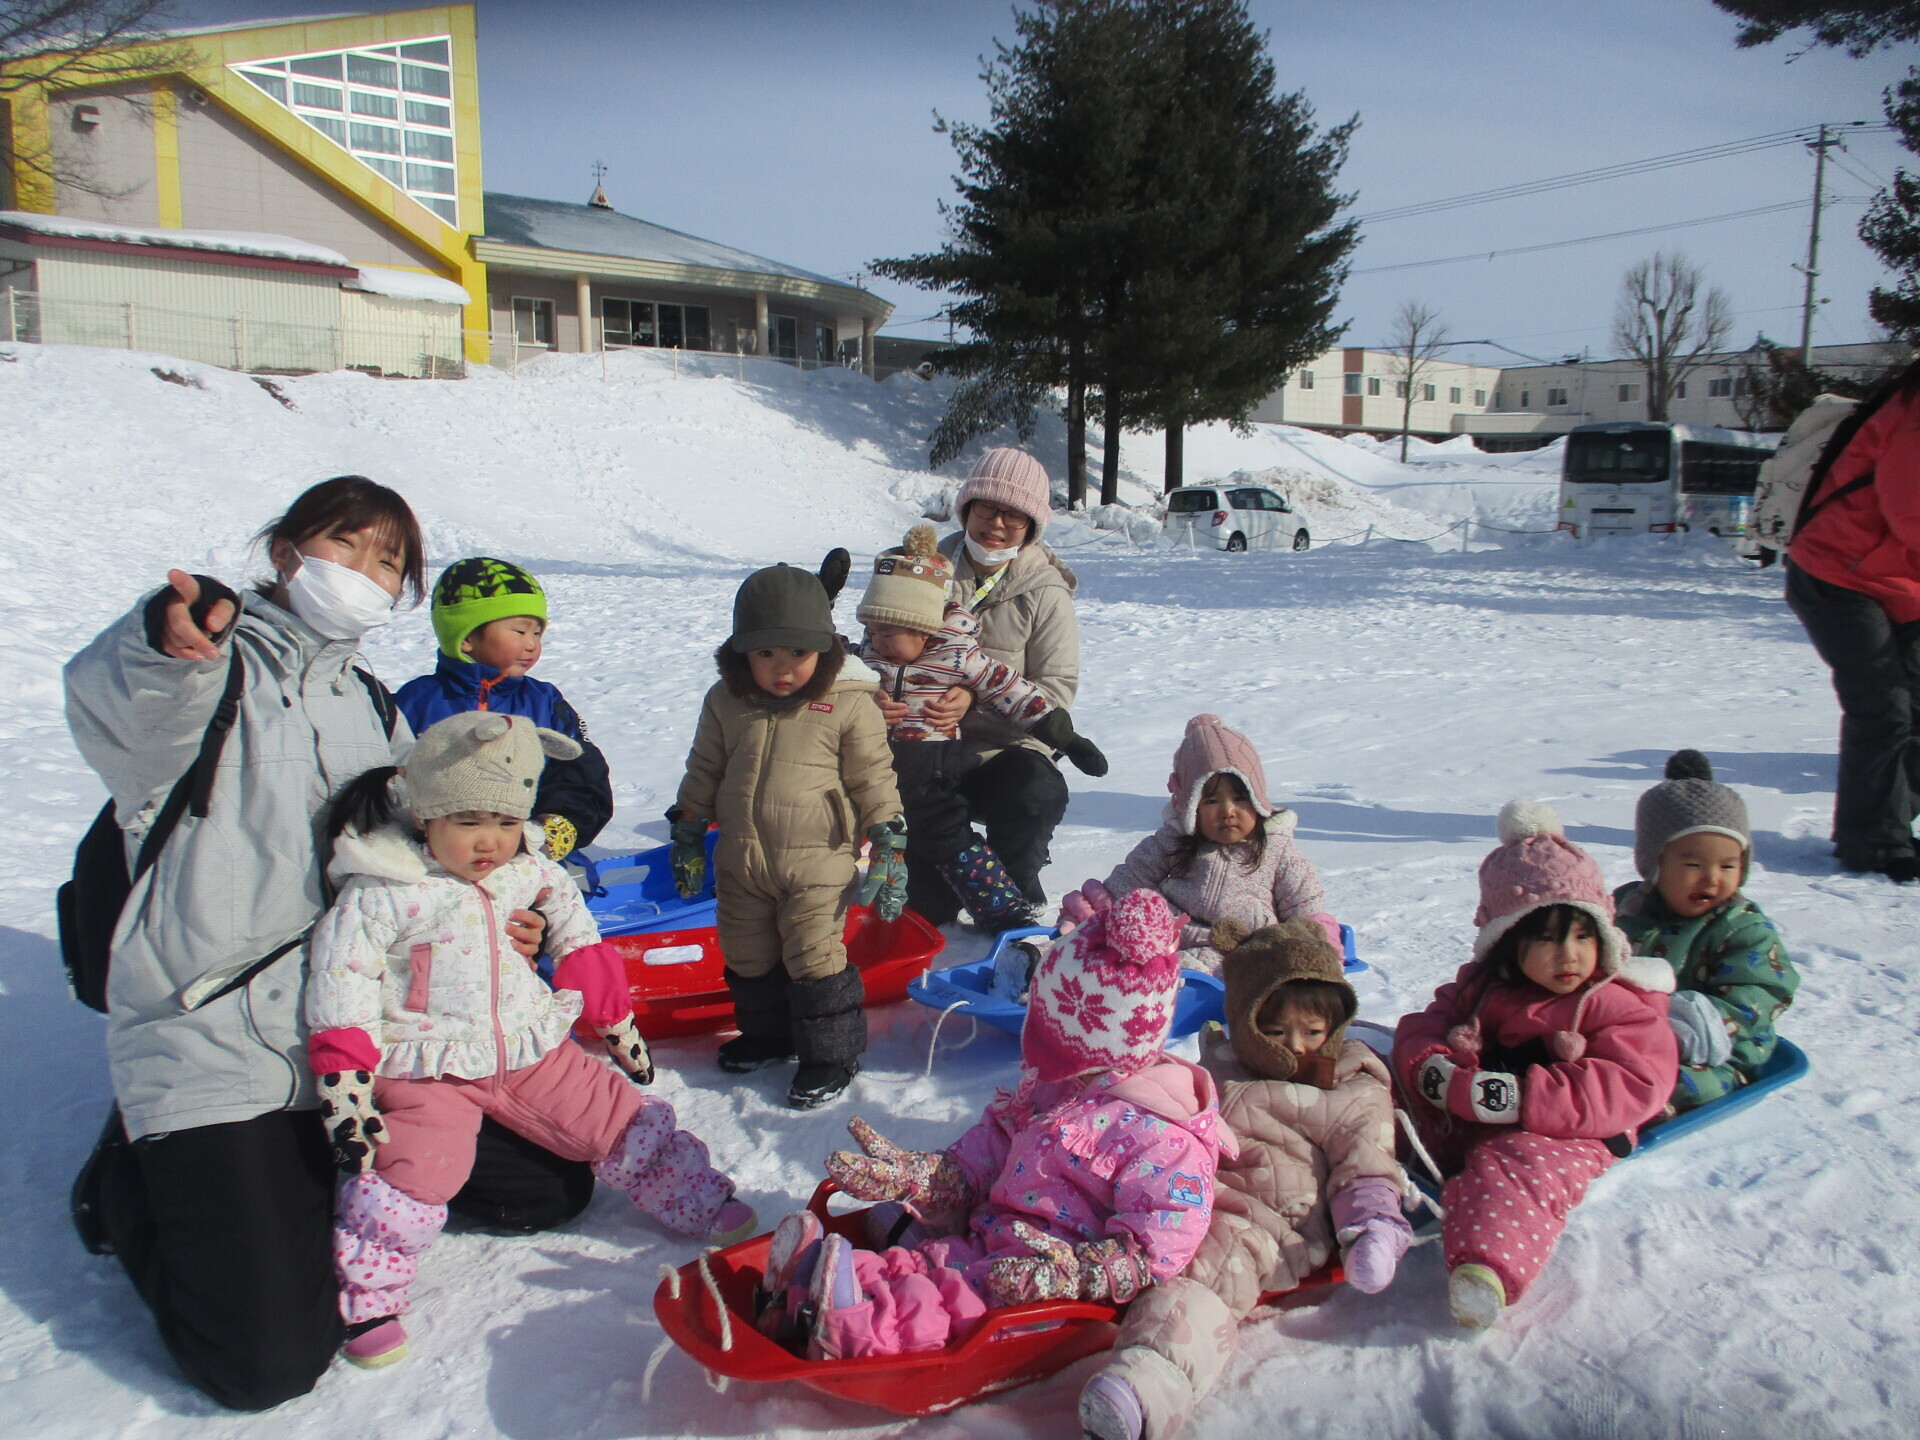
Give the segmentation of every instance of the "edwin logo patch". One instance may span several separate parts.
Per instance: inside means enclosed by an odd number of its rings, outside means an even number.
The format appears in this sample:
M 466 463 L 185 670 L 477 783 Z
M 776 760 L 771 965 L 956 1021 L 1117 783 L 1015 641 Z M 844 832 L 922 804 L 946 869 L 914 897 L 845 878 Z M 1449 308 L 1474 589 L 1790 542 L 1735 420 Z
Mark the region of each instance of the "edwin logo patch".
M 808 710 L 826 713 L 832 713 L 835 707 L 830 703 L 817 701 L 809 703 Z

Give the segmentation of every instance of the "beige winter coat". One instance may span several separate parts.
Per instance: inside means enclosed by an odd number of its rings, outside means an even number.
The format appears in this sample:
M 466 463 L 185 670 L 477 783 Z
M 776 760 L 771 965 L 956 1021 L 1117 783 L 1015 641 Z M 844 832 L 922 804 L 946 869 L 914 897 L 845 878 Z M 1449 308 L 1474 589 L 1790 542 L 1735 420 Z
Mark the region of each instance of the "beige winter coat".
M 1395 1160 L 1390 1075 L 1384 1063 L 1362 1040 L 1346 1039 L 1336 1064 L 1333 1089 L 1258 1078 L 1242 1066 L 1227 1043 L 1212 1045 L 1202 1061 L 1221 1085 L 1221 1113 L 1240 1145 L 1240 1156 L 1219 1166 L 1212 1224 L 1186 1275 L 1216 1292 L 1237 1318 L 1251 1312 L 1262 1292 L 1288 1290 L 1334 1256 L 1335 1242 L 1328 1207 L 1329 1197 L 1356 1179 L 1376 1176 L 1401 1185 L 1403 1173 Z
M 715 858 L 718 879 L 751 873 L 787 893 L 814 886 L 846 886 L 854 879 L 856 853 L 868 829 L 902 813 L 884 721 L 874 698 L 878 679 L 868 667 L 838 649 L 823 656 L 814 681 L 782 702 L 753 687 L 744 659 L 722 649 L 722 678 L 706 695 L 676 805 L 693 816 L 717 820 L 721 831 Z
M 980 623 L 979 645 L 993 658 L 1014 667 L 1060 708 L 1071 708 L 1077 692 L 1080 671 L 1080 639 L 1072 601 L 1078 578 L 1053 552 L 1037 542 L 1024 547 L 986 596 L 976 604 L 972 597 L 981 581 L 964 549 L 964 534 L 958 531 L 941 542 L 939 550 L 955 562 L 951 598 L 975 613 Z M 978 705 L 968 711 L 960 726 L 969 762 L 985 759 L 1012 745 L 1022 745 L 1050 755 L 1046 745 L 1027 736 L 1018 725 Z

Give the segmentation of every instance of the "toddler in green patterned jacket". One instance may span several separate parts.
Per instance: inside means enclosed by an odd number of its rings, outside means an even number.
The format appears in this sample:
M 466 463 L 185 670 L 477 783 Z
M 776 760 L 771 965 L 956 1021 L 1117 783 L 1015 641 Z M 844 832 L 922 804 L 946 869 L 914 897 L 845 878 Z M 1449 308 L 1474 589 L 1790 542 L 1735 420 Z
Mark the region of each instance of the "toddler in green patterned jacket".
M 1777 1044 L 1775 1020 L 1791 1003 L 1800 980 L 1773 922 L 1740 892 L 1751 862 L 1752 842 L 1745 804 L 1732 788 L 1713 782 L 1711 762 L 1697 750 L 1681 750 L 1668 759 L 1664 781 L 1641 795 L 1635 813 L 1635 863 L 1643 879 L 1616 890 L 1617 921 L 1638 954 L 1665 958 L 1674 968 L 1677 986 L 1670 1003 L 1670 1019 L 1680 1045 L 1681 1071 L 1671 1105 L 1681 1112 L 1719 1098 L 1752 1081 Z

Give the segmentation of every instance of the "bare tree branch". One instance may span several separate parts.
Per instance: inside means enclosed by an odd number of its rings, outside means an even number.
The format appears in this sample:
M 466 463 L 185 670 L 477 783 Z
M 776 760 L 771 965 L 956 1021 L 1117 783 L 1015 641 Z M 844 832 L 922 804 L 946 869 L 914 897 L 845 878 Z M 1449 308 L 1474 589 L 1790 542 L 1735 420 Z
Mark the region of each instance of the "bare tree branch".
M 1631 267 L 1624 275 L 1614 321 L 1614 343 L 1645 368 L 1647 419 L 1656 422 L 1669 421 L 1669 406 L 1681 381 L 1715 352 L 1723 349 L 1731 328 L 1731 304 L 1725 292 L 1715 286 L 1701 293 L 1702 271 L 1677 252 L 1662 252 Z
M 1388 369 L 1396 380 L 1396 389 L 1402 401 L 1400 461 L 1407 462 L 1411 408 L 1417 387 L 1430 372 L 1447 342 L 1449 331 L 1435 310 L 1421 302 L 1407 300 L 1398 313 L 1388 342 L 1392 358 Z

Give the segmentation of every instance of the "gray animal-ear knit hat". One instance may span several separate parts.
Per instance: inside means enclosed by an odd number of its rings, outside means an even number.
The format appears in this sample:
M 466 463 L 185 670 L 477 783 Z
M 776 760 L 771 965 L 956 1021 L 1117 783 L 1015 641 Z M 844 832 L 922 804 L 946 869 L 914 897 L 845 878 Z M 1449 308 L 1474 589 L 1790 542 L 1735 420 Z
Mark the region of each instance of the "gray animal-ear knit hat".
M 1673 754 L 1666 763 L 1664 781 L 1643 793 L 1636 806 L 1634 858 L 1637 871 L 1648 883 L 1654 881 L 1662 852 L 1673 840 L 1699 833 L 1720 834 L 1736 840 L 1742 845 L 1744 863 L 1751 864 L 1752 848 L 1749 817 L 1742 798 L 1730 787 L 1714 782 L 1711 762 L 1698 750 L 1684 749 Z
M 583 750 L 571 737 L 537 726 L 526 717 L 475 711 L 452 715 L 429 727 L 416 741 L 404 769 L 411 812 L 421 822 L 459 813 L 494 813 L 524 820 L 531 815 L 540 775 L 547 758 L 575 759 Z

